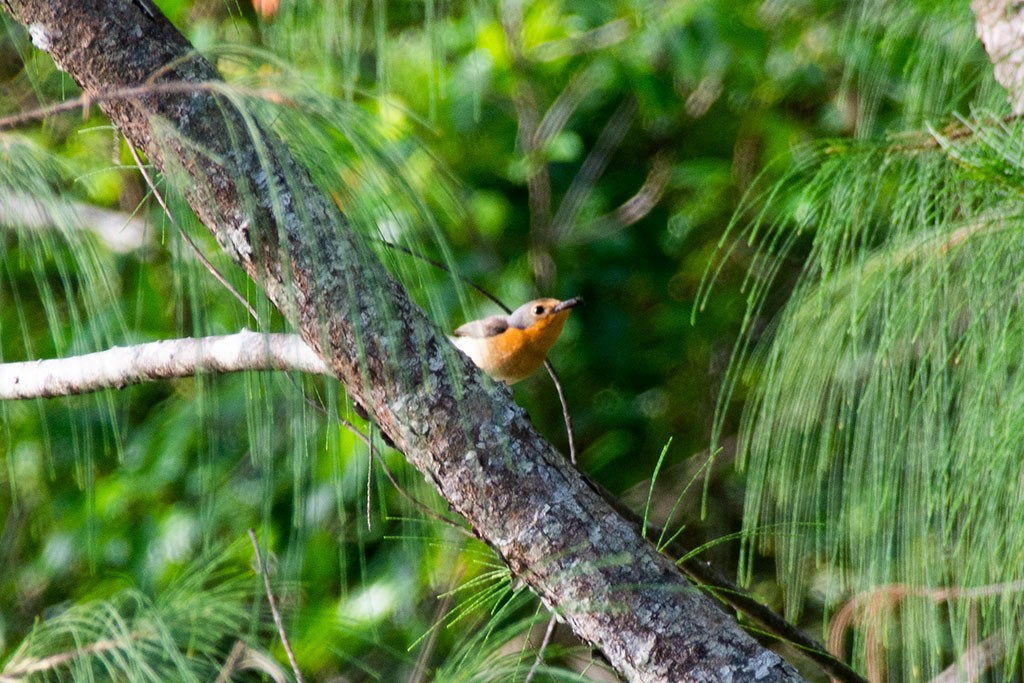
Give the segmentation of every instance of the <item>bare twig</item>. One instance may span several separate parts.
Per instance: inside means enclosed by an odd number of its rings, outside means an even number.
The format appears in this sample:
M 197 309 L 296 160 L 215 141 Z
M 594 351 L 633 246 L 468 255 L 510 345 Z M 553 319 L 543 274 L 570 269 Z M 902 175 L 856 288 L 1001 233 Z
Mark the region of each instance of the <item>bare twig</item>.
M 539 667 L 542 663 L 544 653 L 549 643 L 557 623 L 557 617 L 552 615 L 541 643 L 537 651 L 535 660 L 523 682 L 530 683 L 535 675 Z
M 610 47 L 627 39 L 633 33 L 634 23 L 628 18 L 619 18 L 582 33 L 565 38 L 545 42 L 538 45 L 531 50 L 531 56 L 538 61 L 550 61 L 570 56 L 593 52 Z
M 371 460 L 376 459 L 385 475 L 394 488 L 404 497 L 429 517 L 452 527 L 472 538 L 475 538 L 465 527 L 448 518 L 441 515 L 419 500 L 401 486 L 384 461 L 372 446 L 372 440 L 348 420 L 338 417 L 337 419 L 340 424 L 367 445 Z
M 264 563 L 257 538 L 254 531 L 251 527 L 248 531 L 254 550 L 258 573 L 262 576 L 268 601 L 276 627 L 296 679 L 300 683 L 304 683 L 304 679 L 298 666 L 280 615 L 270 582 L 269 573 Z
M 968 588 L 932 588 L 899 584 L 881 586 L 854 596 L 838 611 L 832 621 L 828 641 L 828 650 L 838 657 L 845 656 L 844 640 L 847 630 L 856 622 L 867 625 L 870 638 L 877 629 L 871 627 L 883 610 L 895 610 L 900 602 L 907 598 L 914 597 L 940 603 L 956 600 L 974 600 L 980 598 L 997 596 L 1012 592 L 1024 592 L 1024 581 L 1016 581 Z
M 197 245 L 175 218 L 159 190 L 146 169 L 133 145 L 129 143 L 127 147 L 139 171 L 170 222 L 175 227 L 190 249 L 206 269 L 223 286 L 230 292 L 232 296 L 244 306 L 260 328 L 265 327 L 255 310 L 243 296 L 231 285 L 202 252 Z
M 251 331 L 243 331 L 233 335 L 166 340 L 65 358 L 0 364 L 0 399 L 20 399 L 68 396 L 156 380 L 191 377 L 201 371 L 221 373 L 244 371 L 281 370 L 333 376 L 329 369 L 297 334 L 262 334 Z M 381 458 L 382 470 L 392 485 L 405 497 L 429 516 L 466 532 L 463 527 L 437 513 L 404 490 Z M 337 417 L 341 425 L 361 439 L 370 450 L 371 462 L 378 457 L 371 440 L 349 421 Z
M 247 648 L 246 644 L 241 640 L 236 640 L 217 676 L 214 683 L 229 683 L 234 672 L 238 670 L 239 664 Z
M 457 277 L 460 281 L 467 285 L 503 309 L 505 313 L 511 313 L 512 309 L 507 306 L 496 296 L 486 289 L 481 286 L 471 279 L 453 271 L 447 265 L 420 252 L 396 243 L 385 240 L 380 241 L 388 247 L 400 251 L 423 261 L 432 266 Z
M 372 479 L 374 456 L 374 443 L 372 438 L 367 438 L 366 443 L 368 450 L 367 471 L 366 494 L 366 510 L 367 530 L 372 532 Z M 372 436 L 372 427 L 373 423 L 370 423 L 371 434 Z
M 544 366 L 552 380 L 555 386 L 562 409 L 563 417 L 565 425 L 570 455 L 570 460 L 573 465 L 577 465 L 575 442 L 571 416 L 560 380 L 550 360 L 545 359 Z
M 286 101 L 280 90 L 270 88 L 264 89 L 245 88 L 220 81 L 194 82 L 176 81 L 172 82 L 154 83 L 150 82 L 137 86 L 112 89 L 105 93 L 84 94 L 76 98 L 12 115 L 0 118 L 0 131 L 13 128 L 57 114 L 73 111 L 81 108 L 86 119 L 91 105 L 99 102 L 134 99 L 149 95 L 170 94 L 188 94 L 202 92 L 243 95 L 258 98 L 277 103 Z
M 535 280 L 546 288 L 553 279 L 553 264 L 548 253 L 552 240 L 552 192 L 550 171 L 542 156 L 542 144 L 537 133 L 541 118 L 535 94 L 526 79 L 518 77 L 519 72 L 525 71 L 528 65 L 524 56 L 522 40 L 523 22 L 522 0 L 504 0 L 501 4 L 501 22 L 516 78 L 513 97 L 518 129 L 518 142 L 527 165 L 526 172 L 530 225 L 530 257 Z
M 579 244 L 605 238 L 617 231 L 633 224 L 645 217 L 658 204 L 668 183 L 671 166 L 665 155 L 659 153 L 654 158 L 645 181 L 635 194 L 610 213 L 596 219 L 588 225 L 578 230 L 578 234 L 568 239 L 570 243 Z
M 58 653 L 46 657 L 21 659 L 16 655 L 9 660 L 3 671 L 0 671 L 0 683 L 20 683 L 33 674 L 46 672 L 82 657 L 118 649 L 125 647 L 125 638 L 101 640 L 78 647 L 76 649 Z
M 562 199 L 551 223 L 552 240 L 560 240 L 565 238 L 575 221 L 587 197 L 597 180 L 604 173 L 615 151 L 621 143 L 632 124 L 639 107 L 634 97 L 628 97 L 617 108 L 605 125 Z
M 595 87 L 599 80 L 601 71 L 599 66 L 592 64 L 571 75 L 567 84 L 556 97 L 541 119 L 534 134 L 537 145 L 542 147 L 560 133 L 586 96 L 594 91 Z
M 367 447 L 370 466 L 376 461 L 392 486 L 404 497 L 428 517 L 454 528 L 471 538 L 475 538 L 466 528 L 455 521 L 436 512 L 405 489 L 397 480 L 384 459 L 377 451 L 372 436 L 366 434 L 350 421 L 334 414 L 331 418 L 357 438 Z M 307 404 L 322 415 L 327 417 L 328 413 L 324 406 L 306 397 Z M 368 502 L 367 513 L 369 519 L 369 500 Z M 370 523 L 368 518 L 368 527 Z

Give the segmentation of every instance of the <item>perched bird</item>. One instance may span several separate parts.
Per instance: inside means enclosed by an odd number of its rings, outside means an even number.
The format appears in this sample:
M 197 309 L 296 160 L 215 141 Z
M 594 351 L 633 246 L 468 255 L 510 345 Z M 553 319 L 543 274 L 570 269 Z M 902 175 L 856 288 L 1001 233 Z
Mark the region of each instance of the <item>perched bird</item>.
M 565 301 L 549 298 L 537 299 L 524 304 L 508 315 L 498 315 L 468 322 L 456 329 L 449 339 L 480 368 L 494 379 L 512 384 L 526 378 L 539 368 L 562 331 L 568 315 L 573 307 L 583 302 L 579 296 Z

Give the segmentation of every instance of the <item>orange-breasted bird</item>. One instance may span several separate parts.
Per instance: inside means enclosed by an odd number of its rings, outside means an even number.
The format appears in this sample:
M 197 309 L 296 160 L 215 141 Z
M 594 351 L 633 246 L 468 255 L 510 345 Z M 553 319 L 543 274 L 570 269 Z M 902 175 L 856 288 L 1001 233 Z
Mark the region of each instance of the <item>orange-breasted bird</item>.
M 583 301 L 579 296 L 565 301 L 549 298 L 544 298 L 527 302 L 508 315 L 497 315 L 465 323 L 454 331 L 451 341 L 479 367 L 494 379 L 512 384 L 528 377 L 542 365 L 548 353 L 561 333 L 571 309 Z

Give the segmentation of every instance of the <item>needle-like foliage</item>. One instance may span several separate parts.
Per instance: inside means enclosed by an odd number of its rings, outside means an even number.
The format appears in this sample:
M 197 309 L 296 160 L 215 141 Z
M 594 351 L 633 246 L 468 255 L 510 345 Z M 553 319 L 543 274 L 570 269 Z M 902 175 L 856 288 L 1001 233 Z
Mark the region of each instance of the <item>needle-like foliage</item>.
M 235 639 L 256 635 L 260 625 L 259 611 L 252 608 L 261 597 L 255 577 L 228 570 L 223 557 L 202 557 L 154 597 L 134 588 L 124 588 L 108 598 L 82 601 L 39 624 L 0 668 L 0 676 L 5 680 L 62 681 L 82 680 L 95 681 L 210 681 L 223 671 L 227 681 L 235 668 L 259 669 L 277 680 L 284 680 L 279 666 L 242 643 L 246 657 L 230 656 Z
M 749 338 L 764 334 L 761 343 L 741 346 L 724 397 L 727 402 L 739 382 L 751 385 L 738 449 L 749 476 L 745 525 L 749 540 L 745 568 L 749 579 L 758 548 L 773 550 L 791 617 L 802 611 L 809 594 L 834 614 L 832 646 L 853 649 L 871 678 L 926 679 L 937 674 L 954 659 L 998 641 L 1005 649 L 1002 669 L 1012 673 L 1024 652 L 1021 617 L 1024 597 L 1020 435 L 1024 434 L 1024 321 L 1020 273 L 1024 264 L 1023 123 L 1008 116 L 1003 96 L 992 97 L 990 66 L 974 39 L 970 11 L 943 3 L 869 3 L 850 21 L 850 92 L 862 95 L 861 139 L 829 142 L 809 147 L 788 175 L 767 192 L 747 237 L 759 250 L 750 281 Z M 807 259 L 788 303 L 768 325 L 764 305 L 775 273 L 800 252 Z M 900 117 L 887 116 L 887 97 L 904 105 Z

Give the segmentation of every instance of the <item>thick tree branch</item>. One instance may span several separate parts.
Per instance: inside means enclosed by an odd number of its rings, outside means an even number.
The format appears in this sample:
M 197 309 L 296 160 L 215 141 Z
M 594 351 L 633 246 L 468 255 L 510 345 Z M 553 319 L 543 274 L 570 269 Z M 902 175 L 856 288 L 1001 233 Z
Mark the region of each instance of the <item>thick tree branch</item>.
M 796 681 L 797 673 L 776 655 L 764 649 L 683 578 L 676 568 L 619 516 L 535 430 L 507 388 L 489 383 L 439 334 L 295 161 L 276 137 L 234 108 L 224 97 L 199 89 L 191 94 L 157 93 L 100 105 L 119 129 L 171 178 L 178 178 L 192 207 L 217 238 L 325 360 L 353 398 L 371 413 L 382 429 L 524 581 L 584 639 L 598 647 L 621 674 L 635 681 Z M 162 16 L 144 13 L 138 4 L 116 0 L 4 0 L 41 47 L 91 95 L 150 82 L 205 82 L 219 79 L 215 71 Z
M 80 394 L 107 388 L 116 388 L 156 380 L 190 377 L 200 372 L 226 373 L 247 370 L 292 370 L 307 373 L 333 375 L 328 366 L 299 336 L 287 334 L 262 334 L 250 331 L 243 331 L 234 335 L 166 340 L 126 347 L 117 347 L 99 352 L 64 358 L 0 364 L 0 399 L 45 398 Z

